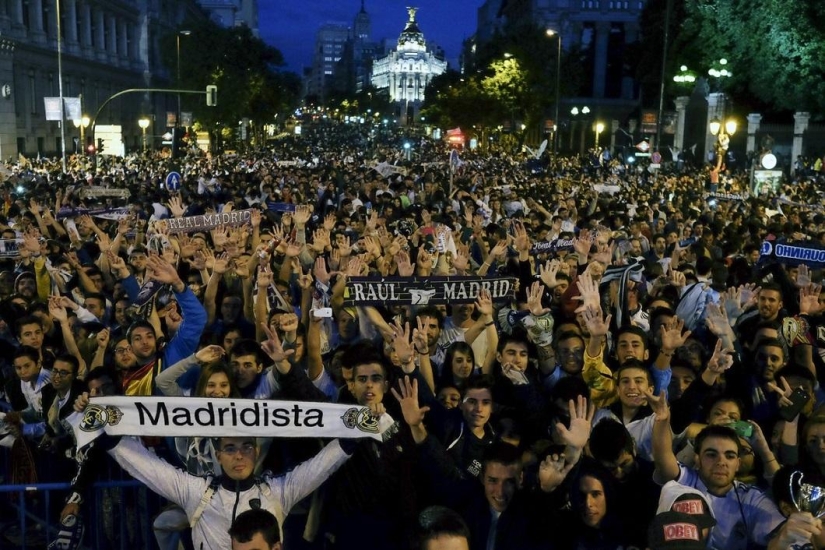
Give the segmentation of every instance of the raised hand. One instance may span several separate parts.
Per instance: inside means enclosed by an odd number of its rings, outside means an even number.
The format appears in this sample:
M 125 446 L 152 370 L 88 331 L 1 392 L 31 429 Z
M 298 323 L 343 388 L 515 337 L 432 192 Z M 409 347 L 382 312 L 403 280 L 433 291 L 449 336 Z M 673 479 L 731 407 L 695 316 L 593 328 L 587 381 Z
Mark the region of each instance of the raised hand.
M 595 414 L 595 407 L 591 402 L 589 406 L 587 400 L 584 396 L 579 395 L 575 402 L 572 398 L 569 402 L 570 420 L 570 428 L 565 427 L 563 423 L 557 423 L 556 428 L 561 441 L 566 445 L 580 449 L 583 449 L 589 438 L 592 420 Z
M 152 271 L 149 275 L 150 279 L 158 281 L 164 284 L 169 284 L 175 286 L 182 282 L 177 271 L 173 265 L 167 261 L 156 255 L 151 254 L 147 261 L 147 268 Z
M 657 397 L 653 392 L 654 390 L 652 386 L 646 390 L 648 403 L 655 415 L 656 421 L 665 421 L 669 419 L 670 415 L 670 411 L 667 399 L 667 391 L 663 389 Z
M 284 350 L 281 341 L 276 332 L 275 332 L 265 323 L 260 323 L 268 339 L 261 343 L 262 350 L 275 362 L 276 368 L 283 373 L 284 373 L 279 365 L 287 359 L 290 355 L 294 354 L 294 350 Z
M 185 205 L 183 205 L 180 197 L 176 195 L 171 197 L 167 205 L 174 218 L 178 218 L 183 217 L 186 209 Z
M 575 311 L 578 313 L 583 311 L 588 308 L 597 309 L 601 309 L 601 298 L 598 285 L 593 279 L 589 272 L 585 272 L 580 275 L 576 282 L 580 295 L 578 298 L 582 303 Z
M 337 221 L 336 215 L 334 213 L 330 213 L 325 216 L 323 224 L 323 228 L 328 232 L 333 230 Z
M 433 256 L 422 248 L 420 248 L 417 255 L 417 261 L 416 263 L 419 268 L 424 270 L 431 269 L 433 265 Z
M 705 322 L 706 325 L 711 332 L 718 337 L 728 333 L 731 327 L 728 321 L 727 315 L 725 310 L 717 304 L 710 303 L 707 307 L 707 316 Z
M 493 308 L 493 303 L 491 295 L 489 291 L 482 289 L 479 294 L 475 303 L 476 309 L 482 316 L 488 316 L 492 317 L 494 309 Z M 540 306 L 540 297 L 539 299 L 539 308 Z
M 660 327 L 661 339 L 661 347 L 662 351 L 672 351 L 682 346 L 691 333 L 691 331 L 682 332 L 685 322 L 679 318 L 674 316 L 670 321 Z
M 725 349 L 722 348 L 722 342 L 720 338 L 715 345 L 713 354 L 709 360 L 707 366 L 709 371 L 717 375 L 721 375 L 731 367 L 733 363 L 733 350 L 729 348 Z
M 527 290 L 527 305 L 529 310 L 532 315 L 538 317 L 546 314 L 550 312 L 550 309 L 542 306 L 542 299 L 544 292 L 544 285 L 539 281 L 535 281 Z
M 312 208 L 307 205 L 298 205 L 294 214 L 293 215 L 293 220 L 297 226 L 304 226 L 309 220 L 311 216 L 312 212 Z
M 411 262 L 409 254 L 407 251 L 401 250 L 395 256 L 395 260 L 398 270 L 398 275 L 406 277 L 412 276 L 414 273 L 414 266 Z
M 811 280 L 808 266 L 804 264 L 799 264 L 797 271 L 797 275 L 795 283 L 798 288 L 802 289 L 807 287 L 811 284 Z
M 768 382 L 768 388 L 779 395 L 779 401 L 778 403 L 780 407 L 786 407 L 794 405 L 790 398 L 793 392 L 793 389 L 784 377 L 779 378 L 781 385 L 781 387 L 774 382 Z
M 403 327 L 396 323 L 389 325 L 393 332 L 393 337 L 392 346 L 402 366 L 403 365 L 409 364 L 413 357 L 413 346 L 410 337 L 410 326 L 408 321 Z
M 541 490 L 545 492 L 551 492 L 561 485 L 564 480 L 576 464 L 575 462 L 568 462 L 563 455 L 554 454 L 548 456 L 540 463 L 539 472 L 539 482 Z
M 96 341 L 98 349 L 105 349 L 108 345 L 110 338 L 110 331 L 107 327 L 97 333 L 96 337 Z
M 588 258 L 591 249 L 592 243 L 590 231 L 586 229 L 582 229 L 577 237 L 573 241 L 573 246 L 578 256 L 584 260 Z
M 613 315 L 608 315 L 606 319 L 602 319 L 602 312 L 600 308 L 587 307 L 586 309 L 581 312 L 582 316 L 591 338 L 596 337 L 605 337 L 609 331 L 609 327 Z
M 427 334 L 422 317 L 416 317 L 417 326 L 413 331 L 413 342 L 416 352 L 423 355 L 429 355 L 429 346 L 427 338 Z
M 469 266 L 469 258 L 467 254 L 462 250 L 458 250 L 456 254 L 453 259 L 453 266 L 457 272 L 464 273 L 468 270 Z
M 399 380 L 399 392 L 394 388 L 390 388 L 391 392 L 400 405 L 405 422 L 412 428 L 420 427 L 424 420 L 425 414 L 431 409 L 427 406 L 423 407 L 419 407 L 418 386 L 418 381 L 414 378 L 411 383 L 409 376 L 405 376 L 402 380 Z
M 810 284 L 800 288 L 800 299 L 799 297 L 800 314 L 817 315 L 825 309 L 819 302 L 819 298 L 822 287 L 821 285 L 814 284 Z M 807 266 L 801 265 L 800 269 Z
M 272 284 L 274 277 L 272 272 L 270 268 L 266 265 L 261 265 L 258 270 L 257 283 L 259 289 L 264 289 L 268 287 Z
M 543 265 L 539 265 L 539 272 L 541 280 L 549 289 L 555 288 L 558 284 L 556 277 L 558 273 L 561 261 L 555 259 L 553 260 L 549 260 Z
M 525 227 L 521 222 L 516 222 L 514 225 L 514 236 L 515 234 L 514 245 L 518 251 L 523 254 L 529 252 L 531 246 L 531 242 Z
M 59 296 L 50 296 L 48 306 L 50 315 L 56 320 L 60 323 L 64 323 L 68 321 L 68 312 L 62 304 Z
M 315 258 L 315 264 L 313 267 L 312 271 L 316 278 L 321 284 L 325 285 L 329 285 L 329 282 L 333 275 L 327 270 L 327 263 L 325 259 L 319 256 L 320 257 Z
M 195 358 L 202 364 L 206 364 L 211 363 L 220 359 L 226 354 L 225 350 L 221 346 L 215 345 L 210 345 L 201 349 L 195 354 Z
M 253 229 L 260 227 L 261 222 L 262 220 L 262 216 L 261 211 L 257 208 L 253 208 L 250 214 L 250 224 Z
M 218 275 L 222 275 L 228 271 L 230 261 L 229 257 L 227 253 L 222 253 L 214 259 L 213 269 L 213 273 Z

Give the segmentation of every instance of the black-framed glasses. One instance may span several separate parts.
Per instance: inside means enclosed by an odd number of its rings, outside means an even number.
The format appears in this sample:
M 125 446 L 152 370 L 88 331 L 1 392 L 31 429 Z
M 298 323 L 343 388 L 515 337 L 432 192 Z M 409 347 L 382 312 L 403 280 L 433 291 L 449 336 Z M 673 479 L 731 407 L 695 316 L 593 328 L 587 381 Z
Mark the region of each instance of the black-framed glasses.
M 59 377 L 67 377 L 73 375 L 73 371 L 65 370 L 53 369 L 51 374 L 52 378 Z

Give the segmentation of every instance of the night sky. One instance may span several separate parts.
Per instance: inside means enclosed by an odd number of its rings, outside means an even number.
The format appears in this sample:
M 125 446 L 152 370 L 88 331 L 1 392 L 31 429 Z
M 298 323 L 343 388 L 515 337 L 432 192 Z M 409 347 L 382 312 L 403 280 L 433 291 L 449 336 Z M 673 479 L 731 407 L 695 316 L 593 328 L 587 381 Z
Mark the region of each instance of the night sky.
M 258 0 L 260 38 L 282 52 L 289 70 L 300 74 L 303 66 L 310 66 L 316 31 L 323 23 L 340 22 L 352 26 L 355 16 L 360 9 L 360 0 Z M 476 11 L 484 0 L 365 0 L 365 9 L 371 18 L 372 40 L 378 42 L 385 38 L 397 39 L 408 18 L 406 6 L 419 7 L 415 18 L 427 40 L 433 40 L 444 49 L 453 69 L 460 53 L 462 41 L 475 33 L 477 21 Z

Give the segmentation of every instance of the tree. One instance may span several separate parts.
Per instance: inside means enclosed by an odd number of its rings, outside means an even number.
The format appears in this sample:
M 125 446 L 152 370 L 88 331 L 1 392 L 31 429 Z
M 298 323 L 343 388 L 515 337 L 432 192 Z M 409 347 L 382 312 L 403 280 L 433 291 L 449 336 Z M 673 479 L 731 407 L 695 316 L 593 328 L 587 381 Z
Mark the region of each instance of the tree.
M 672 76 L 679 64 L 686 64 L 704 75 L 721 57 L 728 60 L 727 66 L 733 75 L 723 86 L 733 96 L 737 104 L 776 110 L 805 110 L 825 116 L 825 69 L 822 62 L 825 57 L 825 4 L 819 0 L 796 0 L 792 2 L 777 0 L 708 0 L 696 1 L 674 0 L 674 16 L 671 23 L 674 39 L 670 49 L 668 74 Z M 644 70 L 657 72 L 661 66 L 661 37 L 655 46 L 660 30 L 665 0 L 656 0 L 648 4 L 644 15 L 642 28 L 651 31 L 644 34 L 642 50 L 658 60 L 640 61 L 639 68 L 643 81 L 653 81 L 652 75 Z
M 186 26 L 191 29 L 191 34 L 181 40 L 180 57 L 181 89 L 203 90 L 208 83 L 218 85 L 218 106 L 208 108 L 201 96 L 182 96 L 183 110 L 191 111 L 203 128 L 234 127 L 239 119 L 248 118 L 260 123 L 272 122 L 277 114 L 291 112 L 298 104 L 301 88 L 300 78 L 292 73 L 276 71 L 284 62 L 281 53 L 254 36 L 248 27 L 223 28 L 210 21 L 204 21 Z M 173 73 L 176 69 L 177 53 L 175 33 L 162 38 L 163 62 Z

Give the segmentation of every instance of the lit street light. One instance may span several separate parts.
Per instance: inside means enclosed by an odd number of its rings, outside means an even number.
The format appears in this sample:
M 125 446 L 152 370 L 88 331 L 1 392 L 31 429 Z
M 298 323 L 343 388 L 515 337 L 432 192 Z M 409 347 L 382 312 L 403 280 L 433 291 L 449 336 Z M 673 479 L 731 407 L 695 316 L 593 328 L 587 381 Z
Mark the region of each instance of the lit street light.
M 89 126 L 90 122 L 89 116 L 83 115 L 81 119 L 77 120 L 73 120 L 74 126 L 80 130 L 80 139 L 81 145 L 80 149 L 85 151 L 86 142 L 85 139 L 85 129 Z
M 599 148 L 599 142 L 600 134 L 604 131 L 605 127 L 605 125 L 601 122 L 597 122 L 595 126 L 595 144 L 597 151 Z
M 150 124 L 150 120 L 147 118 L 141 118 L 138 122 L 139 127 L 143 130 L 142 131 L 143 151 L 145 152 L 147 148 L 147 142 L 146 131 Z

